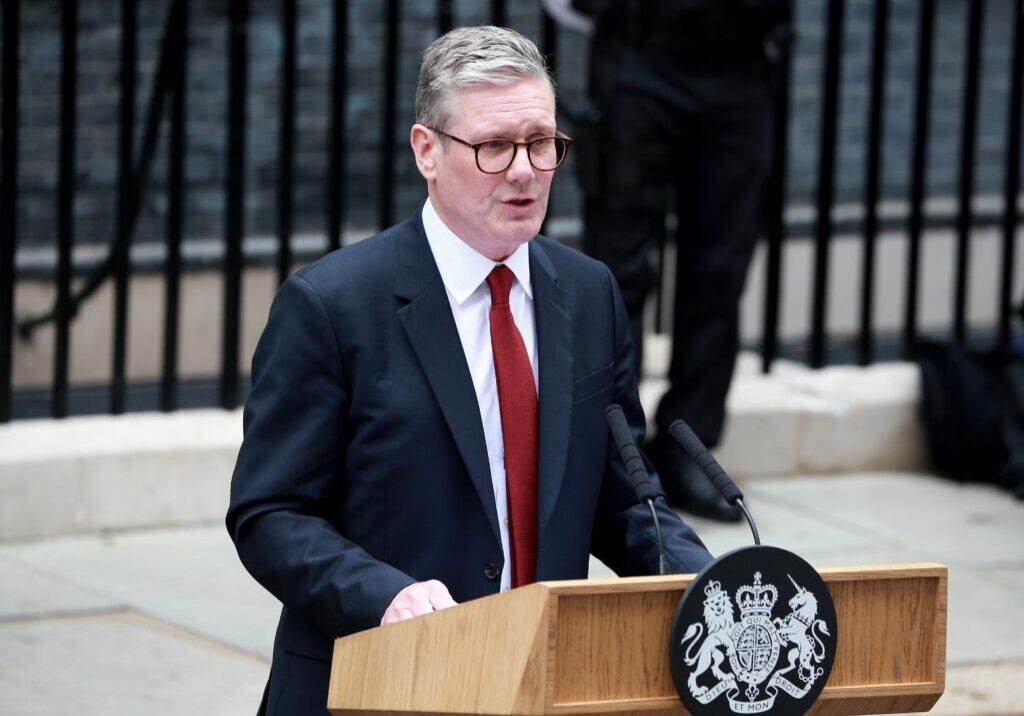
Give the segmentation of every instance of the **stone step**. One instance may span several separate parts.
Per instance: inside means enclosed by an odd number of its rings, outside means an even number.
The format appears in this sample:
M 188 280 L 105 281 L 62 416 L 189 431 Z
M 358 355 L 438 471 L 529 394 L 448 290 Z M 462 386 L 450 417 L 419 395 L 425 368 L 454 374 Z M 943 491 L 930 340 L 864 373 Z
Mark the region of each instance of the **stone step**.
M 201 523 L 222 520 L 227 503 L 230 477 L 241 439 L 241 411 L 191 410 L 167 414 L 155 413 L 19 421 L 0 427 L 0 541 L 24 540 L 98 531 Z M 724 441 L 715 451 L 722 466 L 740 480 L 753 480 L 760 476 L 922 468 L 927 463 L 917 414 L 917 371 L 911 364 L 882 364 L 866 368 L 839 367 L 813 371 L 795 364 L 778 363 L 768 376 L 758 373 L 756 356 L 742 355 L 728 400 L 729 418 Z M 663 377 L 668 345 L 661 337 L 651 337 L 647 376 L 641 384 L 641 398 L 649 416 L 668 384 Z

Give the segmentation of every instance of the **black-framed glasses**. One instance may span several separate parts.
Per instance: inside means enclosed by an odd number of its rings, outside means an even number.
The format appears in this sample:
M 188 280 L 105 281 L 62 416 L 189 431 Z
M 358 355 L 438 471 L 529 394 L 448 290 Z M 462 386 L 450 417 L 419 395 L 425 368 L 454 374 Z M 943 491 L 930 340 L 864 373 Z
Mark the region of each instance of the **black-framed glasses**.
M 436 133 L 474 150 L 477 166 L 480 171 L 487 174 L 498 174 L 507 170 L 514 161 L 519 147 L 525 147 L 528 159 L 532 167 L 539 171 L 554 171 L 564 162 L 573 139 L 563 135 L 537 138 L 527 142 L 516 142 L 506 139 L 493 139 L 474 144 L 437 129 L 429 127 L 427 128 Z

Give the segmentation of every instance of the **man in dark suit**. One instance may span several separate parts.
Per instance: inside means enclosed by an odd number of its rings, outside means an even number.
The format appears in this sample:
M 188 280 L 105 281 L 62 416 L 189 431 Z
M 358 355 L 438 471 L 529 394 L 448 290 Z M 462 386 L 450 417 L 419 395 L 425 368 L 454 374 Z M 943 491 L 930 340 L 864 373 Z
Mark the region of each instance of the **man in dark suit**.
M 638 441 L 645 425 L 637 393 L 629 324 L 611 274 L 603 265 L 537 234 L 545 214 L 550 183 L 571 142 L 556 129 L 553 86 L 535 44 L 510 30 L 487 27 L 457 29 L 434 42 L 424 53 L 410 142 L 429 194 L 422 209 L 404 223 L 307 266 L 282 285 L 253 359 L 253 389 L 245 408 L 244 439 L 234 474 L 227 525 L 246 569 L 283 603 L 262 714 L 324 714 L 333 639 L 539 580 L 584 578 L 592 552 L 621 575 L 656 573 L 657 547 L 649 512 L 641 506 L 607 436 L 604 409 L 621 403 Z M 696 536 L 659 498 L 657 505 L 673 572 L 697 572 L 711 557 Z
M 615 276 L 631 321 L 640 369 L 645 305 L 657 281 L 649 260 L 651 250 L 664 241 L 669 198 L 674 199 L 676 256 L 669 385 L 656 410 L 657 436 L 648 449 L 672 503 L 689 513 L 723 521 L 741 521 L 742 512 L 719 495 L 697 466 L 669 436 L 669 425 L 683 418 L 706 445 L 714 447 L 723 435 L 727 397 L 739 347 L 739 307 L 747 272 L 758 236 L 762 233 L 772 163 L 776 95 L 783 78 L 775 61 L 786 49 L 792 0 L 572 0 L 571 6 L 592 18 L 590 89 L 592 104 L 586 125 L 578 124 L 581 154 L 577 157 L 585 199 L 583 249 L 609 266 Z

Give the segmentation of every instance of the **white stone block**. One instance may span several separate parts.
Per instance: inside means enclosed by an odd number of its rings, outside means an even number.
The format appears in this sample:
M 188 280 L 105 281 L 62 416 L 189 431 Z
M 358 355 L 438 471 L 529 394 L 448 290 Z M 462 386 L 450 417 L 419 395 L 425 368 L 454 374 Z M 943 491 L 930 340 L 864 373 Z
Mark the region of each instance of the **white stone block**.
M 241 413 L 210 410 L 160 414 L 138 414 L 15 422 L 0 429 L 0 541 L 35 538 L 100 530 L 166 525 L 222 519 L 227 506 L 230 477 L 241 439 Z

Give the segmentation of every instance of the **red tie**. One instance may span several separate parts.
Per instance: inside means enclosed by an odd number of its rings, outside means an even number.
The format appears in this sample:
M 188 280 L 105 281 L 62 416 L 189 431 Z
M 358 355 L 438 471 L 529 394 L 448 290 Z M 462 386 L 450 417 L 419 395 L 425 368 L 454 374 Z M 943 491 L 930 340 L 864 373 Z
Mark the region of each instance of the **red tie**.
M 486 279 L 491 291 L 490 329 L 503 435 L 509 519 L 509 531 L 513 588 L 535 582 L 536 552 L 537 462 L 538 411 L 536 389 L 530 360 L 522 337 L 514 322 L 509 303 L 509 293 L 515 275 L 504 265 L 495 268 Z

